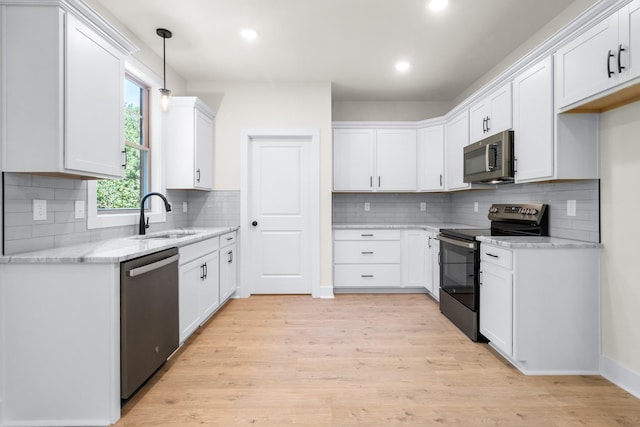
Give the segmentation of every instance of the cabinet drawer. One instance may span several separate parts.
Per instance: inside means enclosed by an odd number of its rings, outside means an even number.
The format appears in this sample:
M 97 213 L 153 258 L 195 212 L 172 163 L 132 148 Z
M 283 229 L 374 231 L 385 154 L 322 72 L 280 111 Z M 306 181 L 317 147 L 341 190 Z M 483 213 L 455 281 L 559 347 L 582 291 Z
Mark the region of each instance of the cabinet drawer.
M 334 245 L 334 262 L 338 264 L 347 263 L 371 264 L 378 263 L 400 263 L 401 259 L 401 246 L 400 241 L 373 241 L 369 242 L 351 241 L 336 241 Z
M 484 262 L 493 264 L 508 269 L 512 269 L 512 251 L 494 246 L 481 245 L 481 261 Z
M 363 230 L 338 230 L 334 231 L 334 240 L 352 240 L 356 241 L 361 240 L 361 241 L 378 240 L 401 240 L 401 230 Z
M 334 286 L 339 287 L 377 287 L 392 286 L 397 287 L 401 285 L 401 271 L 400 264 L 375 265 L 363 264 L 334 265 Z
M 180 256 L 179 264 L 183 265 L 195 259 L 203 256 L 214 251 L 217 251 L 219 247 L 219 237 L 212 238 L 185 246 L 179 248 L 179 252 Z
M 224 234 L 219 237 L 220 241 L 220 247 L 222 248 L 236 243 L 237 237 L 237 233 L 238 232 L 234 231 L 229 233 Z

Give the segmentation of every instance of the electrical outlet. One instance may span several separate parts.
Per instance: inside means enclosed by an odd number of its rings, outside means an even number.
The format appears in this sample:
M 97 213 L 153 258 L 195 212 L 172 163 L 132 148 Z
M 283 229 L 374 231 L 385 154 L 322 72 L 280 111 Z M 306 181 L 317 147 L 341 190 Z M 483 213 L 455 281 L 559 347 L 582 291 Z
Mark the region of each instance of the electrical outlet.
M 426 212 L 426 202 L 421 202 L 420 205 L 420 211 L 424 212 L 425 210 Z
M 364 205 L 364 211 L 368 211 L 366 212 L 370 211 L 370 204 L 369 202 L 365 202 Z
M 478 202 L 474 202 L 473 208 L 474 212 L 478 212 L 479 210 L 479 204 Z
M 188 212 L 188 203 L 185 201 L 182 206 L 183 212 L 184 213 Z
M 47 204 L 46 200 L 33 200 L 33 220 L 38 221 L 47 219 Z
M 567 200 L 567 216 L 576 216 L 576 200 Z
M 75 201 L 75 211 L 74 209 L 75 215 L 75 219 L 81 219 L 85 217 L 85 210 L 84 201 Z

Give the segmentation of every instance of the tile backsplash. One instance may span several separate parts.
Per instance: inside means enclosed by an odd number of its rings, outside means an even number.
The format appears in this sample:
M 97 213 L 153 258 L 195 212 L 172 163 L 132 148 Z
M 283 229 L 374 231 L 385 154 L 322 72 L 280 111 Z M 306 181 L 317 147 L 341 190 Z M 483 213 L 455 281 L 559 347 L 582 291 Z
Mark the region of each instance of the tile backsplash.
M 88 229 L 86 216 L 82 219 L 75 219 L 75 201 L 81 201 L 87 209 L 87 181 L 81 180 L 57 178 L 15 173 L 4 173 L 4 254 L 8 255 L 22 252 L 59 247 L 138 234 L 137 225 L 94 229 Z M 153 231 L 185 227 L 201 227 L 239 225 L 240 192 L 202 192 L 178 190 L 167 190 L 166 195 L 173 208 L 172 212 L 168 213 L 166 223 L 151 224 Z M 47 200 L 47 220 L 33 221 L 33 200 Z M 183 212 L 183 202 L 187 202 L 188 212 Z M 225 211 L 219 214 L 216 209 Z
M 505 184 L 487 189 L 448 193 L 402 193 L 398 194 L 384 193 L 334 193 L 333 198 L 333 224 L 393 224 L 423 224 L 448 222 L 466 224 L 473 226 L 489 226 L 490 222 L 487 217 L 489 206 L 494 203 L 510 203 L 515 202 L 544 203 L 549 205 L 549 219 L 550 235 L 558 237 L 596 242 L 600 242 L 599 225 L 599 179 L 557 183 L 521 184 Z M 567 216 L 567 200 L 576 200 L 576 216 Z M 426 211 L 420 211 L 420 202 L 426 204 Z M 369 203 L 370 208 L 368 212 L 364 210 L 365 203 Z M 474 204 L 478 202 L 478 212 L 474 211 Z

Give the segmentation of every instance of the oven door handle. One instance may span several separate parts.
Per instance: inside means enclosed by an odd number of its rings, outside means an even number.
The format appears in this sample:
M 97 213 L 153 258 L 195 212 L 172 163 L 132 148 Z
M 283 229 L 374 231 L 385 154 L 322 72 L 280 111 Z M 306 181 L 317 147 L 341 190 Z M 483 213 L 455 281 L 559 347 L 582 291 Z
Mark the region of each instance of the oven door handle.
M 457 246 L 469 249 L 475 249 L 476 247 L 476 243 L 474 242 L 467 242 L 449 238 L 443 236 L 439 236 L 438 235 L 437 240 Z

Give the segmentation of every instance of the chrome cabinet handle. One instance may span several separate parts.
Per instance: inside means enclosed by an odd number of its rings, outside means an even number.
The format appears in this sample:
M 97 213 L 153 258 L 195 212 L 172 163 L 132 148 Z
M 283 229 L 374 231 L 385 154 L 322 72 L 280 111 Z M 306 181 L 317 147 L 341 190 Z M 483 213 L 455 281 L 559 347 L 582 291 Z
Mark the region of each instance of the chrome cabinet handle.
M 233 261 L 233 251 L 229 251 L 227 254 L 229 257 L 228 262 L 230 265 Z
M 443 176 L 444 175 L 440 174 L 440 187 L 444 186 L 443 185 Z
M 431 242 L 432 237 L 430 236 L 428 236 L 428 248 L 431 248 L 432 247 Z
M 200 169 L 197 169 L 196 174 L 196 181 L 199 182 L 200 182 L 201 178 L 201 174 Z
M 361 237 L 372 237 L 375 235 L 373 234 L 361 234 Z
M 123 149 L 121 152 L 123 155 L 123 160 L 122 167 L 126 169 L 127 163 L 126 150 Z
M 371 255 L 375 253 L 372 251 L 362 251 L 361 254 L 364 255 Z
M 361 278 L 372 278 L 375 276 L 373 275 L 361 275 Z
M 494 258 L 500 258 L 498 257 L 500 256 L 496 255 L 490 253 L 486 253 L 486 255 Z

